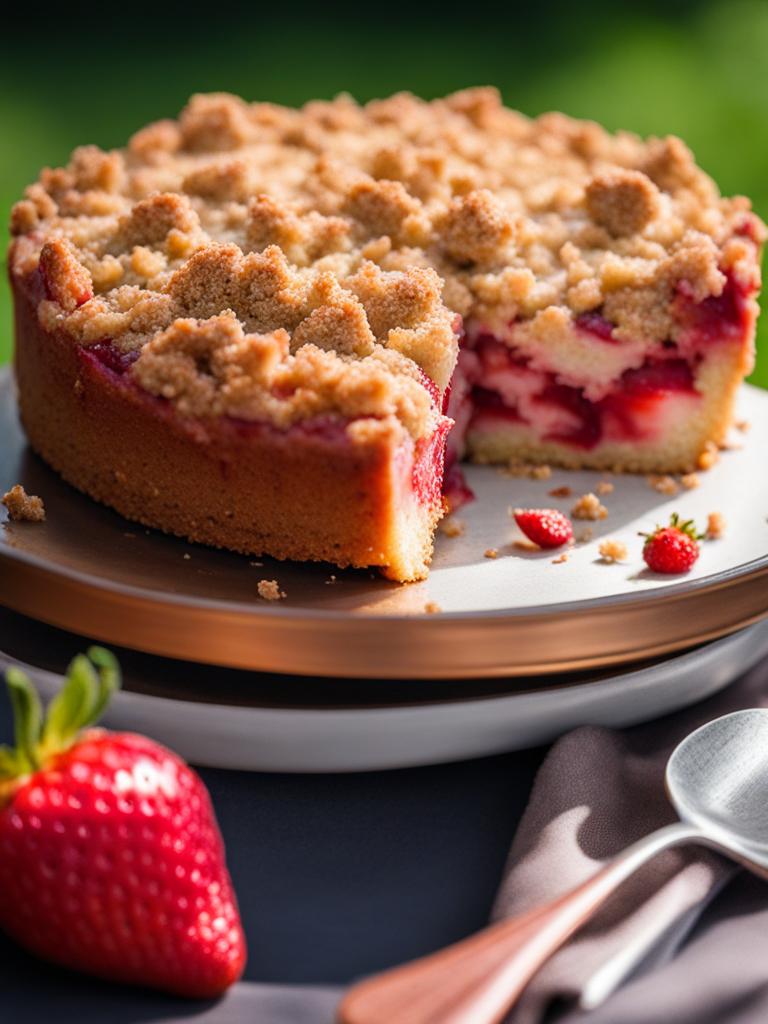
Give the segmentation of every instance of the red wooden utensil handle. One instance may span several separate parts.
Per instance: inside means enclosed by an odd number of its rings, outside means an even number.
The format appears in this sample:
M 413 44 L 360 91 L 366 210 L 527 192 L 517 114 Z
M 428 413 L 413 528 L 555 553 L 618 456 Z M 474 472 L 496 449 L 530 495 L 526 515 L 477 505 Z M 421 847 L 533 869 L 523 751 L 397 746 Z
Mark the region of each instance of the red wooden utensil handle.
M 341 1003 L 338 1013 L 339 1024 L 496 1024 L 504 1017 L 538 969 L 591 915 L 630 874 L 653 855 L 670 846 L 701 838 L 696 829 L 678 823 L 664 828 L 634 845 L 580 886 L 543 907 L 491 926 L 471 937 L 434 954 L 363 981 L 351 989 Z

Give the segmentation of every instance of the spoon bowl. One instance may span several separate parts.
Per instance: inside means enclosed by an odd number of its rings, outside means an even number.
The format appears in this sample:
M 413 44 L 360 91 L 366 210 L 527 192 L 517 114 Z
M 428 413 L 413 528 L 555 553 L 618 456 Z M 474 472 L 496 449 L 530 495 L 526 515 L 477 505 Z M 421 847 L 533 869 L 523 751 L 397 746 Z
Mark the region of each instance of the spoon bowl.
M 696 827 L 718 847 L 759 873 L 768 872 L 768 709 L 747 709 L 724 716 L 702 726 L 683 740 L 670 757 L 666 772 L 666 786 L 669 797 L 682 821 Z

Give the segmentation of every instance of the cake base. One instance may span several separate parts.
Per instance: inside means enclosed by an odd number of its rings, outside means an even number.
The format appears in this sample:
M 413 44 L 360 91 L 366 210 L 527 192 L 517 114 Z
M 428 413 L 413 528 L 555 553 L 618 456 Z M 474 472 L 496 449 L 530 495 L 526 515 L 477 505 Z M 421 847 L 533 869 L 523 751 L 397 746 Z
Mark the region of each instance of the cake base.
M 321 423 L 304 429 L 281 432 L 269 426 L 222 418 L 208 421 L 180 418 L 168 405 L 132 386 L 61 332 L 49 333 L 39 325 L 35 305 L 15 281 L 16 337 L 15 365 L 21 420 L 32 448 L 72 485 L 131 520 L 197 542 L 256 556 L 267 554 L 278 559 L 326 561 L 342 567 L 380 567 L 385 575 L 402 582 L 425 576 L 431 555 L 433 529 L 444 512 L 438 495 L 425 504 L 415 497 L 410 483 L 417 455 L 413 443 L 395 418 L 366 421 L 365 432 L 351 440 L 342 424 Z

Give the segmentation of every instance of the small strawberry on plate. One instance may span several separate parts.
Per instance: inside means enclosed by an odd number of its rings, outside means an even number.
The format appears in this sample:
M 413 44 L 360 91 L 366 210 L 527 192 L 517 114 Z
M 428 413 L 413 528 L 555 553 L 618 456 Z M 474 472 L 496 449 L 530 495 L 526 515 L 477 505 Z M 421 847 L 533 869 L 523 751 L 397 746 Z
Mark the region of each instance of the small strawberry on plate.
M 524 509 L 518 508 L 513 510 L 513 516 L 518 526 L 526 537 L 541 548 L 552 549 L 563 546 L 573 538 L 573 528 L 569 519 L 560 511 L 553 509 Z
M 15 720 L 15 746 L 0 748 L 0 928 L 30 951 L 55 963 L 120 982 L 148 986 L 188 997 L 213 998 L 239 978 L 245 963 L 245 942 L 220 835 L 208 794 L 200 778 L 176 755 L 144 736 L 93 728 L 119 682 L 119 668 L 113 656 L 102 648 L 94 648 L 73 660 L 64 684 L 43 715 L 37 694 L 26 675 L 13 667 L 6 674 Z
M 664 527 L 657 526 L 653 534 L 640 534 L 646 538 L 643 549 L 643 558 L 650 569 L 658 573 L 667 574 L 682 574 L 688 572 L 698 559 L 700 551 L 699 542 L 704 536 L 697 531 L 693 520 L 682 521 L 676 512 L 671 518 L 669 525 Z

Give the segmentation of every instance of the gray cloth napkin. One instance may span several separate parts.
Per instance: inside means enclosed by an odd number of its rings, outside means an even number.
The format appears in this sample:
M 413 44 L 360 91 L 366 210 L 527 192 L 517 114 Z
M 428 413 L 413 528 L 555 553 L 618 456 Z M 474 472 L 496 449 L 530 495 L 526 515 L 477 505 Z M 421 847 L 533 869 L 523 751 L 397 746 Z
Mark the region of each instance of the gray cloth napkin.
M 555 743 L 540 770 L 512 847 L 492 916 L 498 919 L 522 913 L 574 887 L 632 842 L 676 818 L 664 794 L 663 779 L 667 758 L 678 742 L 699 725 L 735 709 L 768 705 L 768 664 L 763 664 L 714 698 L 659 721 L 620 732 L 588 727 L 577 729 Z M 676 972 L 673 958 L 703 909 L 736 871 L 729 861 L 694 846 L 666 851 L 644 866 L 614 896 L 594 920 L 574 937 L 537 975 L 508 1019 L 515 1024 L 537 1024 L 552 1004 L 575 999 L 600 970 L 621 969 L 621 957 L 628 944 L 649 949 L 643 967 L 656 969 L 658 982 L 646 975 L 642 1002 L 632 1006 L 618 994 L 596 1013 L 568 1012 L 562 1019 L 619 1024 L 640 1021 L 682 1020 L 722 1022 L 729 1020 L 725 1008 L 737 995 L 738 975 L 726 975 L 703 954 L 699 966 Z M 668 1000 L 674 997 L 681 1012 L 669 1015 Z M 734 945 L 738 943 L 739 920 L 732 924 Z

